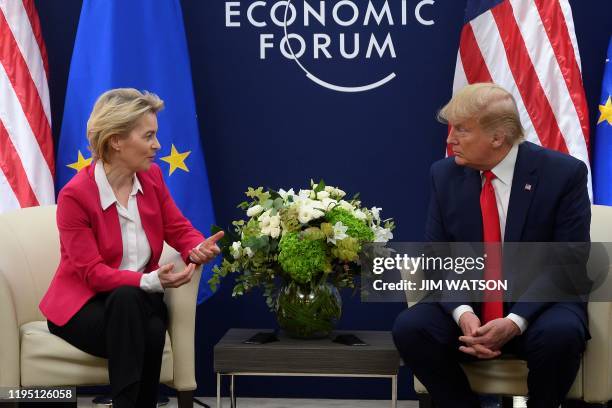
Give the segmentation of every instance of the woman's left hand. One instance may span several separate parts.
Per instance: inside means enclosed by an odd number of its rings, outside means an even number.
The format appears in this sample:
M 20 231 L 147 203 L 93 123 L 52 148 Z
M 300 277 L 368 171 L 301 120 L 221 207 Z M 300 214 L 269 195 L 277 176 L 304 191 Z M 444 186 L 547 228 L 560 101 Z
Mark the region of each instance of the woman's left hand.
M 220 250 L 216 243 L 219 240 L 224 236 L 224 231 L 220 231 L 206 239 L 202 244 L 195 248 L 189 253 L 190 257 L 193 262 L 199 264 L 203 264 L 208 262 L 215 258 L 220 252 Z

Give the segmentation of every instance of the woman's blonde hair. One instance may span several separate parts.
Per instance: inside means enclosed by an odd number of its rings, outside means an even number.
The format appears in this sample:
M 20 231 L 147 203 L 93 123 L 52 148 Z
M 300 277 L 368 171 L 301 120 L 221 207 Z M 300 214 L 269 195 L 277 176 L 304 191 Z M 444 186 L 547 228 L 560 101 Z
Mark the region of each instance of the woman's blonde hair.
M 440 122 L 447 124 L 456 124 L 474 118 L 485 132 L 490 133 L 501 130 L 505 134 L 505 138 L 510 144 L 514 144 L 522 140 L 524 133 L 515 99 L 510 93 L 500 86 L 492 83 L 477 83 L 468 85 L 455 94 L 452 98 L 439 112 L 437 117 Z
M 93 158 L 108 162 L 110 158 L 110 142 L 113 135 L 126 136 L 136 125 L 139 119 L 147 113 L 158 113 L 164 106 L 164 102 L 155 94 L 130 88 L 117 88 L 104 92 L 97 100 L 87 122 L 87 137 Z

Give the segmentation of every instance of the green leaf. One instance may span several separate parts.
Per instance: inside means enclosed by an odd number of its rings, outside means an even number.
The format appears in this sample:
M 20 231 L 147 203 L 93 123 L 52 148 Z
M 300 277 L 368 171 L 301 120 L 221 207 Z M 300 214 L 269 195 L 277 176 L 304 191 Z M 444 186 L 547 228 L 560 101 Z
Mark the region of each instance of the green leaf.
M 220 239 L 217 243 L 221 251 L 223 257 L 226 258 L 231 257 L 229 249 L 232 243 L 240 240 L 239 235 L 234 232 L 231 228 L 225 230 L 220 227 L 216 225 L 211 225 L 211 235 L 213 235 L 219 231 L 224 231 L 225 233 L 224 237 Z
M 271 209 L 273 206 L 273 200 L 269 199 L 268 199 L 260 203 L 264 210 L 266 210 Z
M 220 226 L 213 224 L 211 227 L 211 235 L 213 235 L 218 232 L 223 230 Z
M 253 187 L 248 187 L 248 189 L 246 193 L 245 191 L 245 195 L 250 198 L 257 199 L 260 203 L 265 201 L 269 199 L 271 195 L 270 194 L 269 192 L 265 192 L 263 191 L 263 187 L 259 187 L 256 189 L 251 188 Z
M 267 247 L 269 243 L 269 237 L 265 235 L 261 236 L 255 237 L 250 237 L 244 240 L 243 245 L 244 247 L 248 246 L 249 247 L 255 252 L 258 250 L 262 249 Z
M 253 189 L 252 187 L 248 187 L 248 189 L 245 193 L 246 196 L 250 198 L 257 198 L 259 194 L 260 194 L 263 192 L 263 188 L 261 187 L 256 188 L 258 189 Z
M 245 290 L 244 290 L 244 285 L 239 283 L 235 285 L 233 289 L 232 296 L 234 297 L 243 295 Z
M 282 201 L 282 199 L 280 195 L 276 190 L 270 189 L 268 190 L 271 199 L 276 200 L 276 199 L 281 198 Z
M 325 183 L 322 179 L 318 184 L 313 190 L 318 193 L 319 192 L 323 191 L 325 188 Z

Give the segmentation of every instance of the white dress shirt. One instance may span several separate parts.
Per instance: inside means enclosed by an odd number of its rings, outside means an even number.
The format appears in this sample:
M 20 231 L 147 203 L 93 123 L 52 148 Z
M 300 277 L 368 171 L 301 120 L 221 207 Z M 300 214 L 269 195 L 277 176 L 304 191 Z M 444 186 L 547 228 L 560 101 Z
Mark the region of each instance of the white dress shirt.
M 134 271 L 142 273 L 140 284 L 140 288 L 147 292 L 164 292 L 158 276 L 158 269 L 149 273 L 143 273 L 145 268 L 151 257 L 151 251 L 149 243 L 142 225 L 138 209 L 136 196 L 139 191 L 142 193 L 142 188 L 138 178 L 135 174 L 134 177 L 133 186 L 128 199 L 127 208 L 120 204 L 115 195 L 108 181 L 101 161 L 97 161 L 95 167 L 94 173 L 95 181 L 98 187 L 102 209 L 105 210 L 115 203 L 117 209 L 120 225 L 123 250 L 122 259 L 118 269 Z
M 502 243 L 504 240 L 504 235 L 505 231 L 508 207 L 515 165 L 518 152 L 518 144 L 515 144 L 501 162 L 491 169 L 491 170 L 496 177 L 491 181 L 494 189 L 499 218 Z M 526 330 L 528 323 L 526 319 L 514 313 L 510 313 L 506 317 L 511 320 L 519 327 L 521 334 Z M 461 305 L 454 309 L 452 315 L 457 324 L 462 314 L 466 312 L 473 312 L 473 308 L 468 305 Z M 484 178 L 481 171 L 482 183 L 484 185 Z

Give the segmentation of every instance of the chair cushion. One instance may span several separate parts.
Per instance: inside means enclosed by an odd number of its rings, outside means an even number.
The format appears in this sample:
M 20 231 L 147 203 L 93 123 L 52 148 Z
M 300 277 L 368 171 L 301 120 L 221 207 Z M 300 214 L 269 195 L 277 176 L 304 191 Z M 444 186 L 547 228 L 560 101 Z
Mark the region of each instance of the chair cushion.
M 35 321 L 24 324 L 20 327 L 21 357 L 21 386 L 97 385 L 109 383 L 106 359 L 96 357 L 82 351 L 49 332 L 46 321 Z M 173 362 L 170 338 L 166 332 L 166 338 L 162 361 L 160 381 L 166 383 L 171 383 L 173 378 Z
M 488 361 L 480 361 L 461 364 L 475 393 L 485 394 L 514 395 L 518 396 L 523 395 L 527 395 L 527 385 L 526 380 L 528 371 L 527 366 L 525 361 L 506 356 L 501 358 Z M 583 395 L 583 380 L 582 363 L 575 380 L 568 394 L 568 398 L 575 399 L 580 399 Z M 414 382 L 416 393 L 423 393 L 427 392 L 424 386 L 415 377 Z

